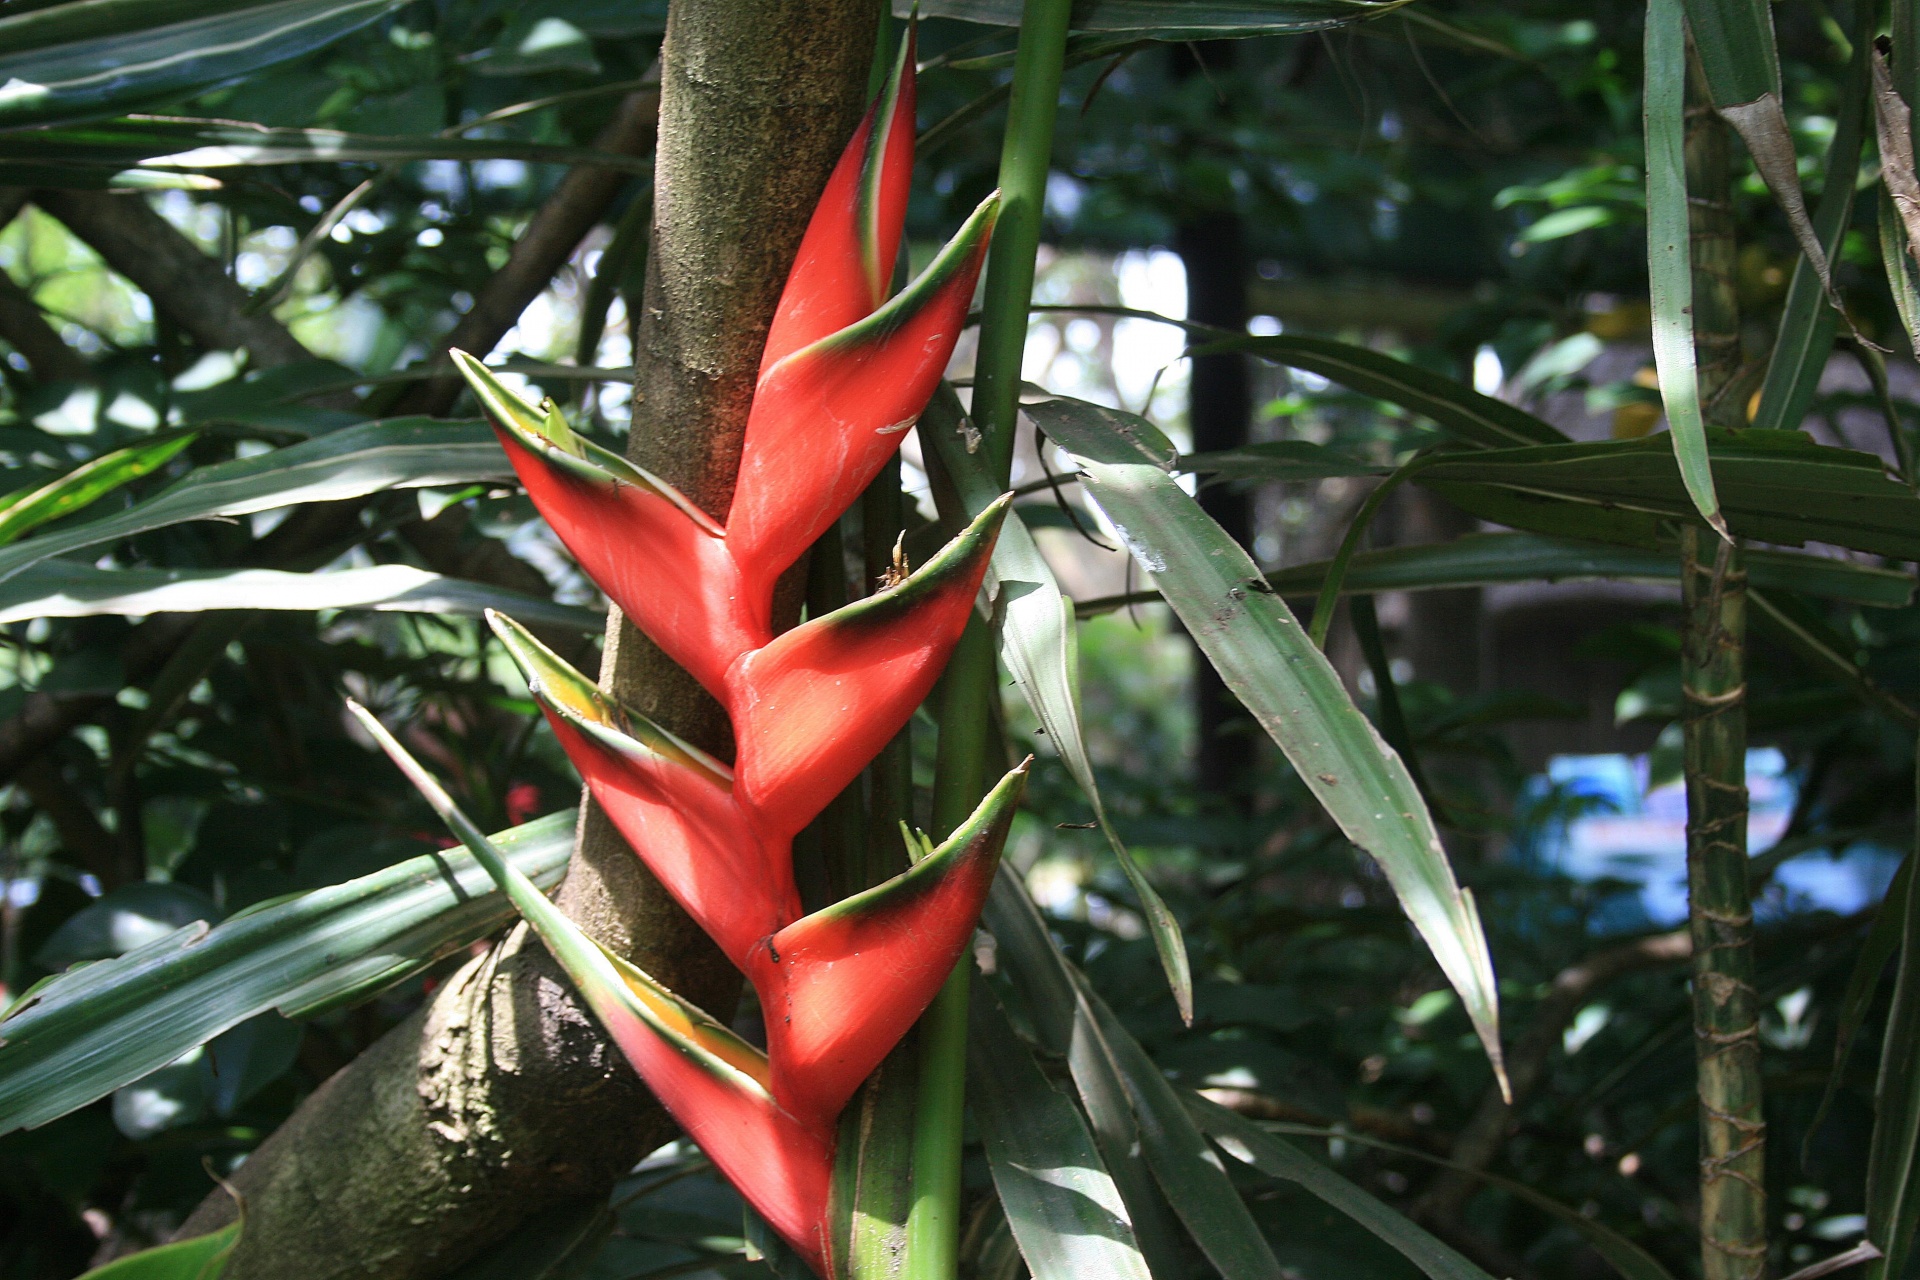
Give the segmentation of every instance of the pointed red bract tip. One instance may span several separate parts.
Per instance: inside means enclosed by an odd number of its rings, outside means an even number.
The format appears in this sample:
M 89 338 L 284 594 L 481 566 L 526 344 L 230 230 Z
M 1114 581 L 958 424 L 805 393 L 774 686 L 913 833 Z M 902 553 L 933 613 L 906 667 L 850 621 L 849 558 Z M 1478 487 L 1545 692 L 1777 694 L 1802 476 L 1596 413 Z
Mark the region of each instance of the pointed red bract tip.
M 886 297 L 904 222 L 913 161 L 916 83 L 913 60 L 914 37 L 910 31 L 893 72 L 841 156 L 812 215 L 769 331 L 761 365 L 762 373 L 789 354 L 868 316 Z
M 929 693 L 966 625 L 1008 505 L 1002 498 L 902 585 L 790 630 L 763 649 L 746 655 L 730 674 L 728 704 L 736 729 L 735 797 L 765 839 L 789 840 L 889 742 Z
M 970 818 L 933 856 L 889 882 L 802 919 L 782 930 L 755 952 L 750 973 L 765 1010 L 772 1094 L 784 1108 L 811 1124 L 829 1123 L 933 999 L 961 956 L 987 896 L 1026 779 L 1026 765 L 1005 777 Z
M 667 497 L 611 477 L 601 478 L 534 453 L 514 433 L 496 425 L 496 433 L 528 495 L 584 571 L 635 624 L 710 691 L 720 696 L 726 670 L 742 652 L 765 645 L 769 635 L 770 592 L 757 596 L 746 591 L 724 541 L 703 528 Z
M 770 595 L 773 581 L 856 499 L 891 456 L 923 410 L 946 367 L 961 331 L 999 207 L 996 195 L 985 201 L 917 282 L 867 318 L 781 360 L 762 374 L 750 414 L 734 498 L 727 519 L 727 539 L 751 596 Z

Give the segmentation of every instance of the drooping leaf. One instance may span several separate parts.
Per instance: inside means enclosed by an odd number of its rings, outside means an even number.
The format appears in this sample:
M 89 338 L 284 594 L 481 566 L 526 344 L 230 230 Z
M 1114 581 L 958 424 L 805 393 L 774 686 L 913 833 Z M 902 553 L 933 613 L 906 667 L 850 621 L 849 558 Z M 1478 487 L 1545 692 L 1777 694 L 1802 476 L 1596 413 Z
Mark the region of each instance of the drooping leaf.
M 1655 366 L 1671 432 L 1668 438 L 1689 498 L 1704 520 L 1727 537 L 1710 464 L 1700 401 L 1692 318 L 1693 290 L 1689 211 L 1684 162 L 1686 51 L 1684 0 L 1649 0 L 1645 33 L 1645 127 L 1649 273 Z M 1746 0 L 1723 0 L 1729 6 L 1745 5 Z
M 153 438 L 97 457 L 41 487 L 0 497 L 0 546 L 14 541 L 39 526 L 73 514 L 109 493 L 164 466 L 196 439 L 192 432 Z
M 52 530 L 0 550 L 0 581 L 48 558 L 186 521 L 249 514 L 303 503 L 346 499 L 391 489 L 454 485 L 507 478 L 512 472 L 491 433 L 480 424 L 409 418 L 363 424 L 253 457 L 197 469 L 153 497 L 112 515 Z
M 1292 1182 L 1359 1224 L 1397 1250 L 1432 1280 L 1491 1280 L 1486 1272 L 1407 1218 L 1348 1180 L 1259 1126 L 1195 1094 L 1183 1091 L 1180 1096 L 1199 1126 L 1227 1153 L 1268 1175 Z
M 1798 428 L 1816 391 L 1831 352 L 1838 320 L 1818 271 L 1804 255 L 1796 263 L 1752 425 L 1763 428 Z M 1826 185 L 1812 220 L 1813 231 L 1830 261 L 1838 256 L 1853 214 L 1857 174 L 1866 133 L 1866 114 L 1871 83 L 1869 60 L 1873 55 L 1873 6 L 1859 5 L 1853 26 L 1854 53 L 1840 91 L 1833 136 L 1825 159 Z
M 1184 1020 L 1192 1020 L 1191 970 L 1180 925 L 1109 821 L 1081 730 L 1077 636 L 1073 611 L 1024 523 L 1015 515 L 1003 529 L 988 570 L 987 589 L 1000 624 L 1000 656 L 1072 777 L 1088 798 L 1101 829 L 1143 909 L 1156 950 Z M 968 429 L 951 387 L 940 388 L 922 418 L 921 443 L 937 454 L 969 515 L 985 510 L 997 497 L 997 487 L 985 456 L 967 450 L 964 433 Z
M 1151 1280 L 1135 1239 L 1127 1208 L 1078 1109 L 1044 1077 L 1026 1046 L 1016 1036 L 990 994 L 975 985 L 969 1021 L 969 1092 L 995 1185 L 1010 1228 L 1035 1280 L 1079 1280 L 1093 1275 L 1118 1280 Z
M 1474 533 L 1443 543 L 1388 547 L 1356 553 L 1348 563 L 1341 589 L 1343 595 L 1405 590 L 1441 590 L 1516 582 L 1598 579 L 1654 583 L 1678 581 L 1677 553 L 1526 533 Z M 1742 554 L 1751 584 L 1882 608 L 1901 608 L 1912 602 L 1915 584 L 1913 575 L 1831 557 L 1753 549 Z M 1276 592 L 1286 596 L 1308 596 L 1319 592 L 1331 564 L 1322 560 L 1271 571 L 1265 577 Z M 1080 603 L 1082 615 L 1121 607 L 1127 602 L 1159 598 L 1154 591 Z
M 1651 438 L 1540 446 L 1432 458 L 1413 479 L 1472 513 L 1519 528 L 1642 545 L 1659 545 L 1661 521 L 1700 520 L 1666 438 Z M 1920 497 L 1889 474 L 1875 455 L 1821 445 L 1799 431 L 1707 430 L 1722 513 L 1733 535 L 1773 543 L 1823 542 L 1904 560 L 1920 560 Z
M 408 977 L 511 919 L 511 907 L 467 854 L 451 851 L 412 859 L 356 880 L 252 908 L 214 926 L 188 926 L 128 953 L 51 978 L 24 993 L 0 1023 L 0 1133 L 46 1123 L 155 1071 L 226 1030 L 269 1009 L 298 1019 L 356 1002 Z M 557 884 L 572 848 L 573 815 L 567 811 L 521 826 L 497 837 L 513 864 L 540 886 Z
M 191 16 L 176 18 L 163 5 L 98 3 L 84 21 L 60 30 L 31 13 L 0 21 L 0 126 L 52 124 L 111 114 L 236 79 L 270 65 L 316 51 L 398 9 L 404 0 L 278 0 L 244 7 L 201 5 L 187 7 Z M 12 24 L 39 35 L 37 47 L 25 48 L 10 40 Z
M 1498 1027 L 1498 999 L 1490 956 L 1472 896 L 1454 878 L 1430 816 L 1405 766 L 1353 704 L 1338 676 L 1252 562 L 1165 469 L 1173 452 L 1151 423 L 1079 401 L 1051 399 L 1025 406 L 1051 437 L 1078 458 L 1089 493 L 1235 694 L 1281 748 L 1300 777 L 1348 838 L 1380 863 L 1408 915 L 1462 999 L 1499 1078 L 1504 1082 Z
M 479 616 L 491 609 L 508 610 L 534 624 L 597 632 L 604 630 L 605 616 L 597 610 L 559 604 L 504 588 L 435 574 L 402 563 L 308 573 L 258 569 L 103 569 L 66 560 L 46 560 L 23 569 L 0 584 L 0 624 L 41 617 L 124 616 L 244 609 L 265 610 L 367 609 L 376 611 Z

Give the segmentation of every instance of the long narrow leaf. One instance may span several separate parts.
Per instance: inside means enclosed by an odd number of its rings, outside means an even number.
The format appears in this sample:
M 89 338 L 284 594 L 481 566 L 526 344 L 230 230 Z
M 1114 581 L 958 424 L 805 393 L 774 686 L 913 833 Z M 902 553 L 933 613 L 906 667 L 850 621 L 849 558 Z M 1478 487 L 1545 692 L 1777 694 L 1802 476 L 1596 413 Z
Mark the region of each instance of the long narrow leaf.
M 7 43 L 4 25 L 0 28 L 0 108 L 0 125 L 51 124 L 107 114 L 218 84 L 317 50 L 401 7 L 405 0 L 281 0 L 228 12 L 188 18 L 142 29 L 119 28 L 60 44 L 18 51 Z
M 0 583 L 0 625 L 39 617 L 126 616 L 240 609 L 265 610 L 368 609 L 378 611 L 482 616 L 489 609 L 508 613 L 530 624 L 600 631 L 606 622 L 600 611 L 563 605 L 531 595 L 396 564 L 313 573 L 267 570 L 101 569 L 64 560 L 51 560 L 32 565 Z
M 194 441 L 193 433 L 158 437 L 94 458 L 48 484 L 30 491 L 0 498 L 0 546 L 9 543 L 43 524 L 74 514 L 109 493 L 162 467 Z
M 991 996 L 975 985 L 970 1015 L 969 1094 L 981 1131 L 989 1167 L 1012 1232 L 1036 1280 L 1074 1280 L 1094 1276 L 1128 1280 L 1149 1280 L 1150 1274 L 1135 1241 L 1127 1209 L 1077 1108 L 1044 1077 L 1028 1050 L 1015 1035 Z
M 120 1258 L 85 1273 L 80 1280 L 219 1280 L 243 1230 L 243 1221 L 238 1220 L 210 1234 L 165 1244 Z
M 115 515 L 66 527 L 0 550 L 0 581 L 51 557 L 190 520 L 237 516 L 304 503 L 354 498 L 391 489 L 447 485 L 511 478 L 511 469 L 492 431 L 482 425 L 412 418 L 362 424 L 265 454 L 199 469 L 150 499 Z
M 1671 443 L 1686 489 L 1702 517 L 1724 537 L 1729 536 L 1716 497 L 1700 403 L 1692 324 L 1692 265 L 1684 154 L 1686 57 L 1685 21 L 1682 0 L 1649 0 L 1645 34 L 1645 129 L 1649 273 L 1655 366 L 1671 432 Z
M 1359 1224 L 1393 1247 L 1433 1280 L 1491 1280 L 1487 1273 L 1394 1209 L 1261 1127 L 1195 1094 L 1183 1091 L 1180 1096 L 1199 1126 L 1230 1155 L 1270 1176 L 1292 1182 Z
M 145 1076 L 242 1021 L 270 1009 L 301 1018 L 366 998 L 499 927 L 514 914 L 481 867 L 461 850 L 451 850 L 409 860 L 368 876 L 239 913 L 216 926 L 190 925 L 115 959 L 85 966 L 31 988 L 0 1024 L 0 1133 L 45 1123 Z M 573 815 L 566 811 L 526 824 L 494 838 L 527 876 L 546 887 L 558 882 L 572 849 Z
M 1073 29 L 1089 31 L 1123 31 L 1165 39 L 1184 39 L 1324 30 L 1372 19 L 1397 10 L 1405 0 L 1174 0 L 1097 0 L 1074 8 Z M 917 11 L 924 17 L 939 17 L 1000 26 L 1018 26 L 1022 10 L 1021 0 L 920 0 Z M 895 16 L 906 17 L 915 10 L 914 0 L 894 0 Z
M 989 567 L 986 589 L 1000 622 L 1000 656 L 1074 780 L 1088 798 L 1104 836 L 1140 902 L 1159 957 L 1184 1020 L 1192 1019 L 1192 982 L 1185 942 L 1177 920 L 1118 836 L 1108 818 L 1081 729 L 1075 614 L 1023 521 L 1011 514 L 1003 527 Z M 922 445 L 934 450 L 957 488 L 969 519 L 976 516 L 1000 496 L 986 456 L 968 451 L 958 402 L 950 387 L 942 387 L 921 420 Z
M 1490 956 L 1472 896 L 1454 878 L 1430 816 L 1404 764 L 1353 704 L 1338 676 L 1252 562 L 1164 468 L 1172 452 L 1154 427 L 1140 419 L 1076 401 L 1050 400 L 1026 406 L 1051 437 L 1079 457 L 1085 484 L 1118 533 L 1233 691 L 1285 753 L 1300 777 L 1350 840 L 1378 861 L 1408 914 L 1463 1000 L 1499 1079 L 1505 1082 L 1498 1028 L 1498 995 Z

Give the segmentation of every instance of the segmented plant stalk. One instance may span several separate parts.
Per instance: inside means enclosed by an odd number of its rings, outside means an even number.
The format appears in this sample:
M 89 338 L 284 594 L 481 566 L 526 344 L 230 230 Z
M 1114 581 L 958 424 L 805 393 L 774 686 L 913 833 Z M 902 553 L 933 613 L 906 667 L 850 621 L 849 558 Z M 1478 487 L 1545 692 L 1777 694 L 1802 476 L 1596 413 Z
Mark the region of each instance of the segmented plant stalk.
M 1693 993 L 1700 1114 L 1701 1229 L 1704 1273 L 1708 1280 L 1758 1280 L 1766 1269 L 1765 1132 L 1756 992 L 1753 985 L 1752 908 L 1748 882 L 1744 656 L 1745 580 L 1735 549 L 1704 530 L 1689 528 L 1683 533 L 1683 673 L 1690 926 L 1693 948 Z
M 1682 533 L 1684 745 L 1688 808 L 1687 836 L 1699 1116 L 1702 1256 L 1705 1280 L 1757 1280 L 1766 1273 L 1765 1135 L 1757 999 L 1753 985 L 1752 908 L 1748 880 L 1744 646 L 1745 636 L 1745 578 L 1736 548 L 1703 529 L 1688 527 Z M 1742 380 L 1727 128 L 1708 106 L 1696 61 L 1690 76 L 1686 159 L 1693 279 L 1694 338 L 1703 411 L 1709 425 L 1741 427 L 1746 418 Z

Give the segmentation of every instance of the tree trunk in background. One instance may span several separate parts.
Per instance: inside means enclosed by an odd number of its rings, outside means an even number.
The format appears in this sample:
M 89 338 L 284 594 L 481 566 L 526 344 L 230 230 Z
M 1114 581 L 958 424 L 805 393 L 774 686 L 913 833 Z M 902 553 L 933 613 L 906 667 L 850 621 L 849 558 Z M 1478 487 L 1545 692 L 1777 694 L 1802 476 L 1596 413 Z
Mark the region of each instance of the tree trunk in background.
M 1748 871 L 1744 656 L 1745 580 L 1737 551 L 1704 530 L 1689 526 L 1682 535 L 1684 747 L 1688 810 L 1687 832 L 1694 1026 L 1698 1077 L 1701 1246 L 1705 1280 L 1757 1280 L 1766 1274 L 1765 1121 Z M 1693 278 L 1693 314 L 1701 399 L 1710 425 L 1741 426 L 1745 424 L 1727 126 L 1705 105 L 1697 63 L 1690 78 L 1685 149 Z
M 1243 333 L 1248 319 L 1247 281 L 1250 270 L 1239 213 L 1229 210 L 1196 214 L 1183 220 L 1176 229 L 1175 247 L 1185 266 L 1188 319 Z M 1251 766 L 1257 754 L 1251 719 L 1208 661 L 1196 649 L 1193 688 L 1197 726 L 1197 786 L 1202 790 L 1242 803 L 1250 796 Z M 1191 360 L 1189 422 L 1195 452 L 1238 448 L 1248 442 L 1252 395 L 1247 356 L 1213 355 Z M 1199 505 L 1237 542 L 1251 550 L 1254 531 L 1251 494 L 1221 484 L 1200 490 Z M 1236 51 L 1232 41 L 1210 41 L 1171 49 L 1175 77 L 1182 78 L 1232 66 Z
M 361 1278 L 421 1280 L 443 1275 L 549 1207 L 604 1199 L 613 1182 L 674 1129 L 581 1005 L 558 968 L 522 926 L 438 989 L 425 1007 L 324 1084 L 235 1174 L 248 1208 L 248 1227 L 225 1273 L 227 1280 Z M 652 250 L 638 343 L 632 455 L 719 517 L 727 506 L 764 335 L 808 215 L 861 109 L 879 10 L 873 0 L 824 0 L 797 6 L 769 0 L 674 0 L 665 45 Z M 589 814 L 559 904 L 598 940 L 724 1017 L 740 979 L 603 822 Z M 614 692 L 702 746 L 726 747 L 726 717 L 689 680 L 615 617 L 602 676 Z M 232 1218 L 231 1202 L 219 1194 L 201 1206 L 182 1233 L 204 1232 Z

